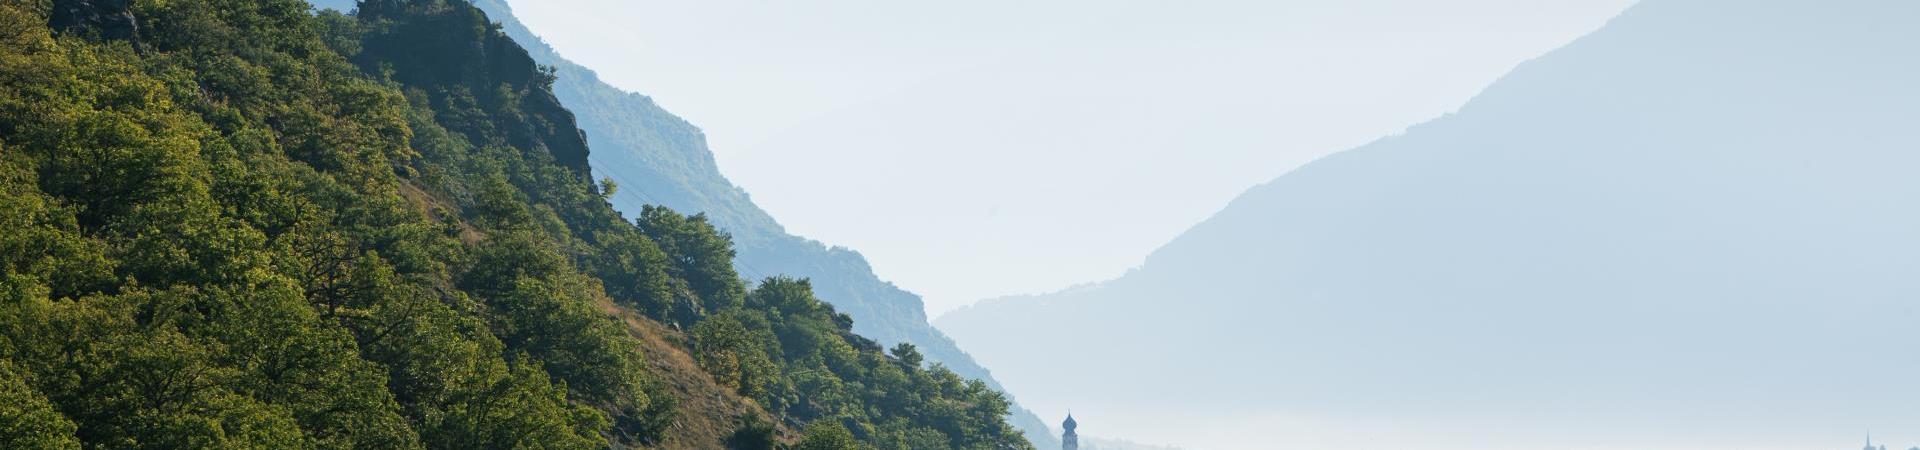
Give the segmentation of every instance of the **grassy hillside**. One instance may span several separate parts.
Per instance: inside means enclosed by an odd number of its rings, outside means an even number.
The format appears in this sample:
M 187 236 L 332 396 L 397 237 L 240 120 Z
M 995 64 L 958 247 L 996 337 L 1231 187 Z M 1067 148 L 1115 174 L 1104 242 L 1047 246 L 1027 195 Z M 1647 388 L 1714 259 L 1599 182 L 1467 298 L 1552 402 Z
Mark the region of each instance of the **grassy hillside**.
M 769 277 L 750 290 L 734 270 L 732 242 L 703 218 L 650 207 L 628 222 L 607 204 L 614 185 L 593 183 L 585 139 L 551 90 L 553 75 L 464 1 L 386 0 L 366 2 L 357 15 L 319 14 L 301 0 L 133 1 L 38 0 L 0 3 L 0 199 L 0 395 L 0 448 L 865 448 L 1027 448 L 1003 419 L 1008 404 L 997 392 L 941 368 L 925 369 L 911 345 L 888 351 L 851 331 L 852 319 L 815 299 L 806 281 Z

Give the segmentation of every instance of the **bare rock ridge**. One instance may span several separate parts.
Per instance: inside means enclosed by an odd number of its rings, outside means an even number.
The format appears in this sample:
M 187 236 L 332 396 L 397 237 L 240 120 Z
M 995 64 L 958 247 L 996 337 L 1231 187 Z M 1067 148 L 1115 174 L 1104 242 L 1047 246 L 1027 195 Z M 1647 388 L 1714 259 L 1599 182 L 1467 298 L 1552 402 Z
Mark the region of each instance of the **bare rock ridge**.
M 48 25 L 55 30 L 67 33 L 97 33 L 99 38 L 132 41 L 137 46 L 139 42 L 139 27 L 138 22 L 130 10 L 132 0 L 55 0 Z

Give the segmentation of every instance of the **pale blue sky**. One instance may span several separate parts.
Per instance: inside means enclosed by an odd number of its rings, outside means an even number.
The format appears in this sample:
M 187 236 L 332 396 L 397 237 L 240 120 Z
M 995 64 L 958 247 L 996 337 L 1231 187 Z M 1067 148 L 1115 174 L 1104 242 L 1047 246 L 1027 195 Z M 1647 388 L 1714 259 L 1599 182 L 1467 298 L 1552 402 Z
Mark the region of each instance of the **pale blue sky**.
M 561 52 L 617 86 L 646 94 L 705 130 L 723 171 L 792 232 L 866 253 L 880 276 L 924 296 L 934 314 L 983 298 L 1045 291 L 1115 277 L 1247 188 L 1324 154 L 1350 148 L 1450 111 L 1516 64 L 1599 27 L 1633 0 L 1357 0 L 1021 1 L 921 2 L 833 0 L 803 2 L 607 0 L 510 0 L 522 20 Z

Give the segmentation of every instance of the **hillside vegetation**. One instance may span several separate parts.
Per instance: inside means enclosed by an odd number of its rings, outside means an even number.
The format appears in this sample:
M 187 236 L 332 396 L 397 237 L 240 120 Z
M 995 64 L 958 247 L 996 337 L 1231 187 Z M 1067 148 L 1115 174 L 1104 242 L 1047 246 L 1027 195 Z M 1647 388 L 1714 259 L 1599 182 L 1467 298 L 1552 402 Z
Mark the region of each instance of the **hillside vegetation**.
M 810 279 L 818 296 L 856 319 L 855 332 L 884 344 L 912 343 L 930 360 L 944 365 L 966 378 L 982 380 L 997 390 L 1001 388 L 990 372 L 929 323 L 920 297 L 879 278 L 862 255 L 851 249 L 830 246 L 788 233 L 770 214 L 759 208 L 745 192 L 721 174 L 702 129 L 668 111 L 645 95 L 626 91 L 602 81 L 595 72 L 563 57 L 517 19 L 505 0 L 475 0 L 474 4 L 501 25 L 501 31 L 524 47 L 536 63 L 553 68 L 555 80 L 551 89 L 562 105 L 572 111 L 594 152 L 588 160 L 596 176 L 612 179 L 622 187 L 607 197 L 615 210 L 634 216 L 650 205 L 665 206 L 681 212 L 701 214 L 732 237 L 736 248 L 735 268 L 752 279 L 778 273 Z M 1010 420 L 1039 448 L 1057 447 L 1060 443 L 1045 423 L 1015 402 Z M 357 6 L 356 0 L 313 0 L 316 7 L 352 12 Z
M 910 344 L 887 351 L 852 332 L 852 320 L 814 297 L 808 281 L 770 275 L 750 290 L 733 267 L 733 243 L 702 216 L 646 207 L 631 223 L 607 204 L 616 184 L 592 182 L 585 139 L 551 91 L 554 78 L 478 10 L 458 0 L 378 0 L 363 2 L 357 14 L 319 13 L 299 0 L 111 1 L 25 0 L 0 4 L 0 327 L 0 448 L 863 448 L 1028 448 L 1004 419 L 1009 404 L 999 393 L 938 366 L 927 368 Z
M 701 129 L 671 113 L 645 95 L 624 91 L 601 80 L 593 71 L 564 58 L 516 19 L 505 0 L 478 0 L 473 3 L 502 25 L 502 31 L 524 46 L 537 63 L 555 68 L 553 91 L 562 104 L 575 113 L 580 127 L 596 151 L 590 161 L 596 176 L 612 178 L 622 187 L 608 198 L 617 211 L 637 215 L 648 205 L 666 206 L 678 211 L 703 214 L 716 226 L 732 236 L 737 250 L 734 267 L 753 279 L 781 273 L 810 279 L 817 295 L 855 319 L 855 332 L 884 344 L 912 343 L 932 362 L 941 363 L 965 378 L 982 380 L 995 389 L 1001 389 L 992 374 L 929 322 L 920 296 L 880 279 L 861 253 L 790 234 L 720 172 Z M 1012 421 L 1034 445 L 1044 448 L 1060 446 L 1055 433 L 1033 414 L 1014 403 Z M 329 0 L 321 3 L 343 3 L 352 4 L 344 0 Z

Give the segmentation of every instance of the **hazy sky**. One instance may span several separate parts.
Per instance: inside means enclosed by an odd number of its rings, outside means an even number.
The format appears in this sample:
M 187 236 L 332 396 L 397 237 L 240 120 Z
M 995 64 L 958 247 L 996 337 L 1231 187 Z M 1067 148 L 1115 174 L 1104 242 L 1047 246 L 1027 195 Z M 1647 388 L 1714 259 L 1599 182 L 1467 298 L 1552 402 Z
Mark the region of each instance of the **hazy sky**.
M 650 95 L 705 130 L 722 170 L 793 233 L 864 252 L 880 276 L 924 296 L 935 314 L 986 297 L 1047 291 L 1117 276 L 1187 227 L 1207 217 L 1243 190 L 1326 153 L 1352 147 L 1450 111 L 1514 65 L 1597 28 L 1632 0 L 1110 0 L 919 2 L 868 0 L 770 1 L 510 0 L 522 20 L 567 57 L 593 69 L 616 86 Z

